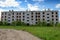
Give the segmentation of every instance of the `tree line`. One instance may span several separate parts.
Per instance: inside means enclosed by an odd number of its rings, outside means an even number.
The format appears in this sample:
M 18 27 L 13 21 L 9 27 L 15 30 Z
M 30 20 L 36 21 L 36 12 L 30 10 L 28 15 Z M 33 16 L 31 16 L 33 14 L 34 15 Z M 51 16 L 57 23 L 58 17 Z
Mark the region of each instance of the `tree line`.
M 33 25 L 27 25 L 26 23 L 19 21 L 15 21 L 11 23 L 5 22 L 0 21 L 0 26 L 60 26 L 60 23 L 55 24 L 52 22 L 49 23 L 45 22 L 38 21 L 36 25 L 31 24 Z

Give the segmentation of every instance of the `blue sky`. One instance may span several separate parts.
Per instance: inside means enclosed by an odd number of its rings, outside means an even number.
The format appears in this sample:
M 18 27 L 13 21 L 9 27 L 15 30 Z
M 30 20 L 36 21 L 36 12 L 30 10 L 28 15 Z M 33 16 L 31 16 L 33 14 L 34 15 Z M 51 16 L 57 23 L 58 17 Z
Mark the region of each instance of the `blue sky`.
M 0 0 L 0 9 L 3 10 L 13 10 L 11 9 L 16 10 L 28 10 L 26 9 L 35 10 L 41 10 L 50 8 L 51 9 L 56 10 L 60 10 L 60 0 Z
M 56 10 L 60 11 L 60 0 L 0 0 L 0 13 L 1 11 L 12 10 L 20 10 L 18 11 L 24 10 L 28 10 L 26 9 L 31 10 L 41 10 L 48 9 L 48 8 L 52 10 Z M 1 16 L 1 12 L 0 14 Z M 60 12 L 59 11 L 59 13 L 60 13 Z M 60 14 L 59 15 L 60 17 Z

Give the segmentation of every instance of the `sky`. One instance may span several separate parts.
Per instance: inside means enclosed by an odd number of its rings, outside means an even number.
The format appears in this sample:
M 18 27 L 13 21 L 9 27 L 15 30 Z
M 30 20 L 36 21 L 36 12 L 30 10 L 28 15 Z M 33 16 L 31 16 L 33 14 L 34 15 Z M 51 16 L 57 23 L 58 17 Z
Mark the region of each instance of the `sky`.
M 52 10 L 58 10 L 59 12 L 59 18 L 60 16 L 60 0 L 0 0 L 0 19 L 1 17 L 1 12 L 4 11 L 11 10 L 22 11 L 29 10 L 33 11 L 34 10 L 42 10 L 46 9 L 47 11 L 48 8 Z M 60 21 L 60 18 L 59 19 Z

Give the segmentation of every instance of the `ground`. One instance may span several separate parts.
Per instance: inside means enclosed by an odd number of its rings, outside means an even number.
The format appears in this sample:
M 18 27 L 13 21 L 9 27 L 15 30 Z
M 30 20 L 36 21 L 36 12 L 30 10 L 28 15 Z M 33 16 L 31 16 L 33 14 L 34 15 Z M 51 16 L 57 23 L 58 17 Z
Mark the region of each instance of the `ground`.
M 26 31 L 35 36 L 36 36 L 41 39 L 48 40 L 60 40 L 60 27 L 50 27 L 46 26 L 48 27 L 42 26 L 44 27 L 36 26 L 0 26 L 0 29 L 10 29 L 21 30 Z
M 0 29 L 0 40 L 42 40 L 38 38 L 25 31 L 20 31 L 22 30 L 17 31 L 19 30 L 6 29 Z

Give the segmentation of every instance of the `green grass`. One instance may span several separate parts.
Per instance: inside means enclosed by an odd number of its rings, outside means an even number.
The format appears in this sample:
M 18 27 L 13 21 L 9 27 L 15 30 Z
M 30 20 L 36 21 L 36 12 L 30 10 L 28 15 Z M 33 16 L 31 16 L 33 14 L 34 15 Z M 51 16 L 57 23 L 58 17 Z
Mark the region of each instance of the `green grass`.
M 36 27 L 30 26 L 25 26 L 27 27 L 21 26 L 14 26 L 16 27 L 12 26 L 0 26 L 0 29 L 11 29 L 22 30 L 26 31 L 42 39 L 47 40 L 60 40 L 60 27 L 42 27 L 34 26 Z

